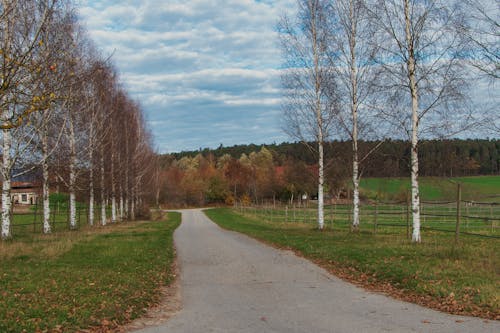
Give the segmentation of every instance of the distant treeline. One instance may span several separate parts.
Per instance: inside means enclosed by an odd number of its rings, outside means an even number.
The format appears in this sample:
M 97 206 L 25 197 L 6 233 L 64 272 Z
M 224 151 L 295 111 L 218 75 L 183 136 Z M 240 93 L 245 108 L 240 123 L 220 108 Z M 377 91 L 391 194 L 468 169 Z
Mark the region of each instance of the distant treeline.
M 419 148 L 420 170 L 420 176 L 433 176 L 450 177 L 480 175 L 493 175 L 500 174 L 500 139 L 475 139 L 452 139 L 448 140 L 422 140 Z M 369 152 L 376 148 L 365 160 L 361 166 L 364 177 L 402 177 L 409 176 L 410 147 L 409 142 L 401 140 L 388 140 L 383 142 L 371 141 L 359 141 L 359 147 L 361 159 Z M 199 154 L 206 158 L 211 156 L 217 159 L 227 154 L 236 159 L 240 158 L 242 154 L 249 155 L 253 152 L 258 152 L 263 147 L 267 148 L 273 155 L 273 160 L 277 166 L 283 166 L 287 161 L 294 160 L 301 161 L 309 165 L 314 165 L 318 162 L 315 154 L 308 145 L 300 142 L 259 145 L 252 144 L 227 147 L 220 146 L 216 149 L 203 149 L 170 154 L 162 156 L 165 162 L 172 159 L 179 160 L 184 157 L 194 157 Z M 325 157 L 331 169 L 335 169 L 338 176 L 346 176 L 350 173 L 352 149 L 350 141 L 333 141 L 326 145 Z

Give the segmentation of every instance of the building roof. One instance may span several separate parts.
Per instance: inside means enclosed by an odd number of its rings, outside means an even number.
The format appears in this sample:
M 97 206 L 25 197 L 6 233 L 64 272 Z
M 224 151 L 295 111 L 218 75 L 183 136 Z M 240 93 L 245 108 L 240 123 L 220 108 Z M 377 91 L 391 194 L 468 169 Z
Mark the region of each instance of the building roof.
M 36 182 L 23 182 L 15 181 L 11 183 L 11 188 L 14 189 L 30 189 L 39 188 L 40 186 L 40 184 Z

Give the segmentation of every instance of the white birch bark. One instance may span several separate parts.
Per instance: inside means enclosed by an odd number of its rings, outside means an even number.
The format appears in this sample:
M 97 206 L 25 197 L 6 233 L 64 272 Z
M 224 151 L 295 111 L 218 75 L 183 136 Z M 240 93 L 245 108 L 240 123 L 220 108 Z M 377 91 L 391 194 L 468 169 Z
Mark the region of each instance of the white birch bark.
M 129 127 L 125 126 L 125 154 L 127 166 L 125 168 L 125 191 L 124 196 L 125 194 L 125 200 L 124 215 L 127 220 L 131 219 L 130 218 L 129 211 L 129 207 L 130 201 L 129 203 L 130 191 L 130 180 L 129 173 L 130 165 L 133 163 L 129 163 L 129 151 L 128 128 Z
M 412 220 L 413 224 L 412 241 L 418 243 L 421 241 L 420 228 L 420 205 L 419 188 L 418 175 L 419 171 L 418 158 L 418 125 L 419 127 L 418 96 L 417 85 L 415 75 L 415 60 L 414 47 L 411 32 L 411 21 L 409 7 L 409 0 L 405 0 L 404 5 L 406 42 L 408 46 L 408 59 L 407 66 L 412 104 L 412 122 L 411 145 L 411 187 Z
M 95 200 L 94 195 L 95 197 L 94 190 L 94 159 L 93 161 L 94 155 L 94 123 L 92 119 L 90 122 L 89 135 L 88 154 L 90 167 L 89 168 L 89 196 L 88 219 L 88 224 L 92 227 L 94 224 L 94 204 Z
M 321 80 L 319 64 L 319 51 L 317 31 L 316 10 L 317 2 L 312 2 L 309 4 L 311 15 L 311 31 L 314 67 L 315 93 L 315 106 L 317 126 L 318 154 L 318 211 L 318 227 L 321 231 L 324 227 L 324 151 L 323 146 L 324 142 L 323 131 L 323 125 L 321 105 Z
M 12 135 L 9 129 L 3 129 L 3 155 L 2 174 L 3 178 L 2 189 L 2 217 L 1 238 L 5 240 L 11 237 L 11 218 L 10 214 L 11 210 L 11 156 L 10 154 L 12 142 Z
M 42 144 L 42 171 L 43 183 L 42 187 L 43 213 L 43 233 L 47 234 L 51 233 L 50 216 L 50 199 L 49 176 L 49 171 L 48 156 L 49 152 L 48 141 L 47 125 L 43 123 Z
M 124 215 L 127 220 L 128 220 L 130 216 L 129 213 L 129 209 L 130 205 L 129 204 L 129 200 L 128 193 L 125 198 L 124 207 Z
M 114 170 L 114 153 L 112 153 L 111 160 L 111 171 L 110 169 L 111 177 L 111 221 L 112 223 L 116 223 L 117 217 L 116 192 L 116 188 Z M 114 146 L 112 143 L 112 150 L 114 150 Z
M 323 140 L 321 139 L 318 144 L 319 160 L 319 166 L 318 189 L 318 227 L 321 231 L 324 227 L 324 157 Z
M 105 226 L 107 222 L 106 209 L 105 187 L 104 162 L 104 150 L 103 145 L 101 145 L 100 160 L 100 175 L 101 197 L 101 225 Z
M 357 141 L 355 144 L 353 140 L 353 146 L 355 145 L 356 147 L 353 147 L 353 200 L 353 217 L 352 226 L 353 230 L 359 230 L 360 218 L 359 214 L 360 212 L 359 185 L 359 172 L 358 168 L 359 166 L 357 149 Z
M 123 221 L 124 213 L 124 205 L 123 194 L 121 186 L 120 185 L 120 190 L 119 207 L 119 217 L 120 221 Z
M 130 202 L 130 219 L 133 221 L 135 221 L 135 204 L 134 195 L 132 192 L 132 196 Z
M 76 142 L 74 129 L 74 125 L 70 114 L 69 125 L 69 133 L 70 155 L 70 159 L 69 172 L 70 170 L 69 178 L 70 214 L 70 228 L 73 229 L 77 228 L 76 221 L 76 196 L 75 192 L 76 180 Z
M 89 204 L 88 215 L 89 213 L 88 220 L 88 224 L 91 226 L 95 225 L 94 224 L 94 204 L 95 200 L 94 195 L 94 187 L 93 172 L 91 167 L 90 172 L 91 176 L 89 180 Z
M 349 48 L 351 57 L 350 62 L 350 72 L 351 94 L 352 132 L 353 165 L 352 167 L 353 171 L 352 179 L 353 181 L 353 213 L 352 230 L 358 230 L 360 222 L 359 213 L 360 208 L 359 207 L 360 203 L 359 196 L 359 171 L 358 148 L 358 91 L 357 74 L 356 47 L 356 43 L 357 29 L 354 8 L 354 0 L 349 0 L 349 17 L 351 25 L 349 39 Z
M 116 223 L 117 219 L 117 211 L 116 198 L 113 194 L 112 196 L 111 203 L 112 208 L 111 206 L 112 213 L 111 220 L 112 223 Z

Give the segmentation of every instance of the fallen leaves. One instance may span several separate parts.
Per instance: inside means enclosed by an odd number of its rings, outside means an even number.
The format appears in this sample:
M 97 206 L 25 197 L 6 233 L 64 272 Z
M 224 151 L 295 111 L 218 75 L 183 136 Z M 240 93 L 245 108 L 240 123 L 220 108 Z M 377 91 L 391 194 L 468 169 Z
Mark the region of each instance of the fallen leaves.
M 331 273 L 344 280 L 355 284 L 369 290 L 383 293 L 395 298 L 452 314 L 474 316 L 494 320 L 500 320 L 500 309 L 491 309 L 479 306 L 472 301 L 472 297 L 480 293 L 480 289 L 469 288 L 465 288 L 465 295 L 462 299 L 457 299 L 455 293 L 451 292 L 447 297 L 439 297 L 435 296 L 418 294 L 414 292 L 399 288 L 394 284 L 377 278 L 377 274 L 369 274 L 357 271 L 354 267 L 344 267 L 331 260 L 326 260 L 316 259 L 314 262 L 330 271 Z

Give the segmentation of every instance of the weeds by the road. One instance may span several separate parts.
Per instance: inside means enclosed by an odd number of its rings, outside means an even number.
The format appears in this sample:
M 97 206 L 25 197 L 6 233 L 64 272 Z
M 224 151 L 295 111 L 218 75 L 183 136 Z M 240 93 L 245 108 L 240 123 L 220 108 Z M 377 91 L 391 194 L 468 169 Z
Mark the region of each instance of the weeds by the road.
M 425 233 L 423 243 L 416 245 L 409 242 L 404 235 L 383 233 L 375 234 L 370 232 L 352 233 L 348 231 L 327 229 L 321 232 L 310 225 L 297 224 L 271 223 L 246 216 L 242 216 L 230 209 L 213 209 L 205 212 L 211 219 L 222 227 L 241 232 L 279 247 L 291 249 L 316 262 L 343 278 L 362 285 L 370 289 L 381 290 L 397 297 L 452 313 L 467 314 L 493 319 L 500 319 L 500 243 L 497 239 L 463 238 L 459 246 L 455 246 L 448 235 L 430 232 Z
M 27 240 L 0 243 L 0 332 L 71 331 L 92 327 L 104 327 L 110 329 L 140 316 L 148 306 L 158 301 L 158 289 L 167 284 L 173 278 L 170 270 L 174 255 L 172 234 L 180 222 L 180 213 L 171 213 L 167 221 L 129 223 L 114 225 L 99 229 L 60 233 L 47 236 L 37 236 Z

